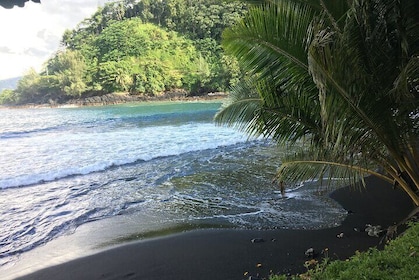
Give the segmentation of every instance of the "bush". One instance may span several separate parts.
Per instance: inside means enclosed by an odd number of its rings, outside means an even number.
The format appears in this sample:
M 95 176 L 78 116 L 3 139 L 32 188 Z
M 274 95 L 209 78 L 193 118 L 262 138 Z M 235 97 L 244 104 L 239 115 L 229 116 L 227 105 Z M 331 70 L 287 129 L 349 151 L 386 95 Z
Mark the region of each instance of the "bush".
M 350 259 L 346 261 L 334 261 L 328 264 L 326 259 L 323 264 L 319 264 L 315 269 L 310 269 L 304 274 L 295 276 L 287 277 L 283 275 L 273 276 L 269 279 L 274 280 L 297 279 L 317 279 L 322 280 L 326 279 L 347 280 L 359 279 L 378 280 L 387 280 L 401 279 L 399 280 L 419 279 L 419 223 L 410 223 L 409 228 L 403 235 L 387 244 L 384 250 L 371 249 L 363 253 L 357 253 Z

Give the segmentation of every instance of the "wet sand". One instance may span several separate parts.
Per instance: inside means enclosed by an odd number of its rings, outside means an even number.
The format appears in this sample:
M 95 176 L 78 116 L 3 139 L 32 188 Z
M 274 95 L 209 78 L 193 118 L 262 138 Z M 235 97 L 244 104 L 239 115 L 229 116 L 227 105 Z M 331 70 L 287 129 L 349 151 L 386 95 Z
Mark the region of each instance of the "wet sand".
M 305 271 L 304 262 L 312 258 L 305 255 L 306 249 L 313 248 L 318 259 L 322 257 L 321 251 L 327 248 L 329 257 L 333 259 L 345 259 L 353 255 L 357 250 L 364 251 L 371 247 L 380 246 L 381 238 L 368 236 L 364 230 L 366 224 L 380 225 L 386 227 L 394 224 L 405 218 L 413 208 L 413 204 L 404 193 L 377 179 L 370 177 L 367 181 L 367 188 L 362 190 L 346 187 L 333 192 L 330 196 L 348 210 L 348 215 L 341 225 L 334 228 L 315 230 L 271 230 L 265 231 L 230 229 L 202 229 L 128 243 L 90 256 L 78 258 L 68 262 L 37 271 L 18 279 L 135 279 L 157 279 L 162 280 L 181 279 L 185 280 L 194 279 L 247 279 L 251 277 L 266 278 L 272 273 L 300 273 Z

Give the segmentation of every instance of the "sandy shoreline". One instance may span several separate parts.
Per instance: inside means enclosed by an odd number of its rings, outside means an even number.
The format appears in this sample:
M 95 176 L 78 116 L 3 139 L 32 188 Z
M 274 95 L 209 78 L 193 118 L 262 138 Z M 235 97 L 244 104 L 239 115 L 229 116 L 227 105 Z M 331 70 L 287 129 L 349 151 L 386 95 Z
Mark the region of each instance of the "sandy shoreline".
M 161 279 L 247 279 L 251 276 L 265 278 L 272 273 L 299 273 L 305 271 L 304 262 L 309 259 L 304 253 L 310 247 L 319 253 L 327 247 L 329 257 L 336 259 L 345 259 L 353 255 L 356 250 L 364 251 L 373 246 L 378 246 L 381 238 L 371 237 L 364 232 L 365 224 L 389 226 L 403 219 L 413 209 L 413 204 L 404 193 L 375 178 L 367 178 L 368 187 L 361 192 L 348 187 L 332 192 L 331 197 L 340 203 L 350 213 L 341 225 L 335 228 L 316 230 L 269 230 L 265 231 L 228 229 L 204 229 L 185 232 L 162 237 L 133 242 L 89 256 L 75 259 L 65 263 L 43 269 L 17 279 Z M 263 242 L 250 242 L 254 238 L 263 239 Z M 343 232 L 343 238 L 336 237 Z M 4 276 L 13 279 L 9 274 Z

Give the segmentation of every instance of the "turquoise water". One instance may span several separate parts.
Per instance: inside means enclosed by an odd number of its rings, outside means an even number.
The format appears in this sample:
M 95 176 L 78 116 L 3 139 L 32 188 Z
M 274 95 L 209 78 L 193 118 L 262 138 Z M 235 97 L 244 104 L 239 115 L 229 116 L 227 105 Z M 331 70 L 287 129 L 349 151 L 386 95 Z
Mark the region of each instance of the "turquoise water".
M 60 236 L 71 234 L 80 226 L 92 222 L 110 219 L 123 221 L 126 228 L 132 225 L 145 236 L 156 228 L 163 229 L 185 224 L 189 228 L 205 226 L 222 226 L 257 229 L 290 228 L 318 228 L 332 226 L 341 221 L 344 213 L 342 208 L 326 197 L 316 195 L 316 182 L 304 182 L 295 186 L 288 186 L 287 198 L 282 198 L 277 188 L 271 182 L 283 154 L 280 149 L 268 141 L 249 139 L 243 134 L 228 128 L 216 126 L 213 122 L 213 117 L 221 104 L 217 102 L 149 103 L 99 107 L 0 110 L 0 265 L 16 262 L 21 254 L 39 247 Z M 115 238 L 124 239 L 119 231 Z

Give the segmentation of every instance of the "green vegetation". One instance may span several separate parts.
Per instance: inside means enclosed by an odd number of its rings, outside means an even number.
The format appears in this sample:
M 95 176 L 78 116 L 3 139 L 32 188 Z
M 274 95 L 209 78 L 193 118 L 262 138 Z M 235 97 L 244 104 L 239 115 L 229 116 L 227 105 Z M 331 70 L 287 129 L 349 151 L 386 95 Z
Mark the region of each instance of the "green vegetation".
M 324 0 L 272 0 L 268 1 L 248 1 L 254 3 L 241 21 L 224 32 L 223 44 L 228 53 L 234 55 L 243 69 L 249 74 L 246 83 L 236 85 L 231 94 L 231 99 L 217 115 L 216 120 L 221 123 L 236 127 L 251 134 L 269 137 L 284 145 L 298 144 L 302 151 L 284 158 L 277 175 L 277 181 L 291 182 L 314 178 L 343 178 L 339 182 L 346 185 L 362 182 L 365 175 L 375 175 L 401 189 L 419 206 L 419 24 L 415 10 L 419 11 L 419 2 L 406 0 L 358 0 L 346 1 Z M 337 184 L 337 180 L 328 180 Z
M 419 223 L 412 224 L 410 228 L 400 237 L 389 242 L 386 246 L 384 250 L 371 249 L 367 252 L 362 253 L 358 253 L 350 259 L 346 261 L 334 261 L 329 263 L 328 260 L 324 260 L 322 264 L 317 264 L 316 267 L 308 269 L 307 273 L 291 277 L 283 276 L 271 276 L 271 280 L 301 279 L 324 280 L 330 279 L 341 280 L 364 279 L 375 280 L 393 280 L 398 279 L 402 280 L 419 279 Z
M 46 62 L 44 70 L 40 73 L 30 70 L 19 82 L 16 90 L 4 92 L 0 96 L 0 103 L 5 104 L 50 103 L 61 103 L 73 98 L 84 97 L 122 91 L 138 95 L 153 96 L 174 90 L 196 95 L 208 92 L 226 91 L 239 80 L 242 75 L 235 59 L 225 54 L 220 45 L 221 33 L 226 27 L 231 26 L 246 12 L 246 6 L 240 2 L 227 2 L 220 0 L 202 0 L 198 1 L 180 0 L 154 1 L 150 0 L 126 0 L 106 3 L 90 17 L 81 22 L 76 29 L 65 31 L 62 38 L 62 48 Z

